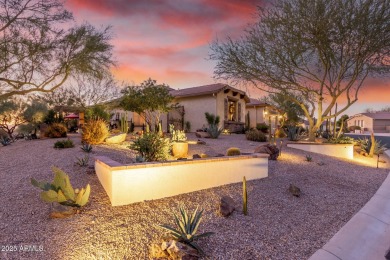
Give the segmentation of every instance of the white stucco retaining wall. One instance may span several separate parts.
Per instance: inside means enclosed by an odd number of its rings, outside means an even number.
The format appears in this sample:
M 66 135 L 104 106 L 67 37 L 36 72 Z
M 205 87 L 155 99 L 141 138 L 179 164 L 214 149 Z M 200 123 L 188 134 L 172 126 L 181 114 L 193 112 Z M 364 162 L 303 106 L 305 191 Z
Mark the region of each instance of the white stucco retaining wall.
M 287 147 L 289 147 L 306 151 L 316 153 L 337 157 L 349 159 L 353 159 L 353 144 L 339 144 L 317 143 L 289 143 L 288 142 Z
M 128 165 L 123 165 L 107 157 L 101 156 L 95 158 L 95 170 L 99 180 L 104 188 L 110 199 L 112 206 L 125 205 L 146 200 L 158 199 L 209 188 L 234 183 L 241 182 L 244 176 L 249 180 L 260 179 L 268 176 L 268 155 L 262 154 L 249 155 L 189 160 L 151 163 L 143 163 Z

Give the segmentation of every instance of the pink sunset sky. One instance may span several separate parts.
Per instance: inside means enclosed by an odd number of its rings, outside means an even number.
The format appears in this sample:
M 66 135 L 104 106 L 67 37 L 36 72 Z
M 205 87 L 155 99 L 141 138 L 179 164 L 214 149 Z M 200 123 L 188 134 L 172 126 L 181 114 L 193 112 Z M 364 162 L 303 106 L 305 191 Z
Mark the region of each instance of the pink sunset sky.
M 210 45 L 217 37 L 223 41 L 227 35 L 234 37 L 239 37 L 247 25 L 255 21 L 256 6 L 260 5 L 261 1 L 249 0 L 110 0 L 67 0 L 66 7 L 74 13 L 75 20 L 79 23 L 86 21 L 97 27 L 112 26 L 114 51 L 114 55 L 118 65 L 113 71 L 116 79 L 127 82 L 137 84 L 150 77 L 175 89 L 192 87 L 217 82 L 213 77 L 215 62 L 208 59 L 210 51 Z M 358 103 L 354 104 L 346 113 L 350 115 L 361 112 L 367 108 L 379 109 L 386 106 L 390 106 L 390 79 L 369 79 L 360 94 Z M 252 88 L 244 89 L 250 97 L 257 98 L 266 94 Z

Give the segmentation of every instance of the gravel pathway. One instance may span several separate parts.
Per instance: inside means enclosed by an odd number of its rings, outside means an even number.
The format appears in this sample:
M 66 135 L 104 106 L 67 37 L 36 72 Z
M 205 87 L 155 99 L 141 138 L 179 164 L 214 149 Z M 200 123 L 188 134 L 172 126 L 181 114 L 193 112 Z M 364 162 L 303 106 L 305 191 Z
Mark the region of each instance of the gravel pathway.
M 248 182 L 248 217 L 241 214 L 241 184 L 234 184 L 158 200 L 132 204 L 127 206 L 111 207 L 108 197 L 94 174 L 87 174 L 88 169 L 75 165 L 76 157 L 85 156 L 80 147 L 80 138 L 76 135 L 72 135 L 76 148 L 59 150 L 53 149 L 54 139 L 26 141 L 22 140 L 5 147 L 0 147 L 0 196 L 1 200 L 0 215 L 0 259 L 149 259 L 149 245 L 159 242 L 164 232 L 154 225 L 166 223 L 173 225 L 172 211 L 176 211 L 178 205 L 183 202 L 191 211 L 198 205 L 205 209 L 200 232 L 211 231 L 216 232 L 213 236 L 202 239 L 199 243 L 206 253 L 206 259 L 306 259 L 325 244 L 373 195 L 386 177 L 389 171 L 390 163 L 387 157 L 382 158 L 388 163 L 381 163 L 380 168 L 376 170 L 376 160 L 357 156 L 358 163 L 310 153 L 284 147 L 279 161 L 270 161 L 268 178 Z M 51 181 L 53 176 L 50 169 L 52 165 L 60 167 L 69 174 L 73 187 L 78 188 L 90 183 L 92 189 L 90 203 L 78 214 L 66 219 L 50 219 L 49 214 L 52 206 L 39 200 L 39 190 L 30 184 L 30 178 Z M 240 148 L 242 152 L 252 152 L 259 143 L 247 141 L 243 135 L 222 136 L 217 140 L 205 139 L 207 145 L 190 145 L 190 154 L 212 150 L 224 154 L 226 149 L 233 146 Z M 118 146 L 101 145 L 94 147 L 93 155 L 107 155 L 118 161 L 130 163 L 134 157 L 133 153 Z M 225 195 L 231 196 L 237 202 L 237 210 L 228 219 L 218 215 L 219 198 Z M 291 182 L 302 189 L 302 196 L 297 198 L 286 192 Z M 313 162 L 304 161 L 307 154 L 312 156 Z M 191 140 L 196 140 L 195 135 L 189 135 Z

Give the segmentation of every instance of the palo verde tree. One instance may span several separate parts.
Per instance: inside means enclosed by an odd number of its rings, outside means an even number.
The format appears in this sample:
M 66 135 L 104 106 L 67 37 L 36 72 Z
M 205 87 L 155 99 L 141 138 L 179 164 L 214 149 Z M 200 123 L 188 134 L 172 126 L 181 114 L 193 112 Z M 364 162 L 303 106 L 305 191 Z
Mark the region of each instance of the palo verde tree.
M 258 15 L 258 22 L 252 25 L 246 30 L 246 34 L 237 40 L 229 38 L 224 42 L 215 41 L 211 46 L 211 59 L 216 61 L 215 76 L 223 79 L 251 83 L 263 90 L 273 93 L 277 93 L 285 91 L 304 97 L 305 104 L 300 100 L 295 99 L 293 95 L 287 97 L 301 107 L 309 122 L 309 139 L 314 141 L 316 132 L 324 120 L 339 116 L 358 100 L 358 95 L 366 78 L 377 73 L 387 74 L 390 69 L 390 1 L 384 0 L 277 0 L 266 8 L 259 8 Z M 341 98 L 346 104 L 330 115 L 336 104 Z
M 157 84 L 156 80 L 149 79 L 144 81 L 140 86 L 129 86 L 123 90 L 124 95 L 119 105 L 124 109 L 128 111 L 132 111 L 137 113 L 144 118 L 145 122 L 151 127 L 157 127 L 160 121 L 161 115 L 167 112 L 172 108 L 172 103 L 173 97 L 170 93 L 168 85 L 164 84 Z
M 0 0 L 0 99 L 6 99 L 15 95 L 23 95 L 35 92 L 50 92 L 60 87 L 73 75 L 79 74 L 88 75 L 99 78 L 113 63 L 112 58 L 109 27 L 99 30 L 88 24 L 84 24 L 71 27 L 72 14 L 64 9 L 62 0 Z

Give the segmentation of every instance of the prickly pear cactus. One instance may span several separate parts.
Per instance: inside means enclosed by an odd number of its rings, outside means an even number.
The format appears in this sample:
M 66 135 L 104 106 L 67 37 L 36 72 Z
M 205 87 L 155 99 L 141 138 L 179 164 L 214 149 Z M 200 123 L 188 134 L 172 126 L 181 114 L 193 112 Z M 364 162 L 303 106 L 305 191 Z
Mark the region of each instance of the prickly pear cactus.
M 31 181 L 32 185 L 37 187 L 43 190 L 40 195 L 41 199 L 46 202 L 57 202 L 62 205 L 74 207 L 81 207 L 87 204 L 89 199 L 90 191 L 90 186 L 89 184 L 78 192 L 77 195 L 70 182 L 69 177 L 65 172 L 60 169 L 56 167 L 52 167 L 52 170 L 55 174 L 53 182 L 51 184 L 46 182 L 39 182 L 32 178 Z

